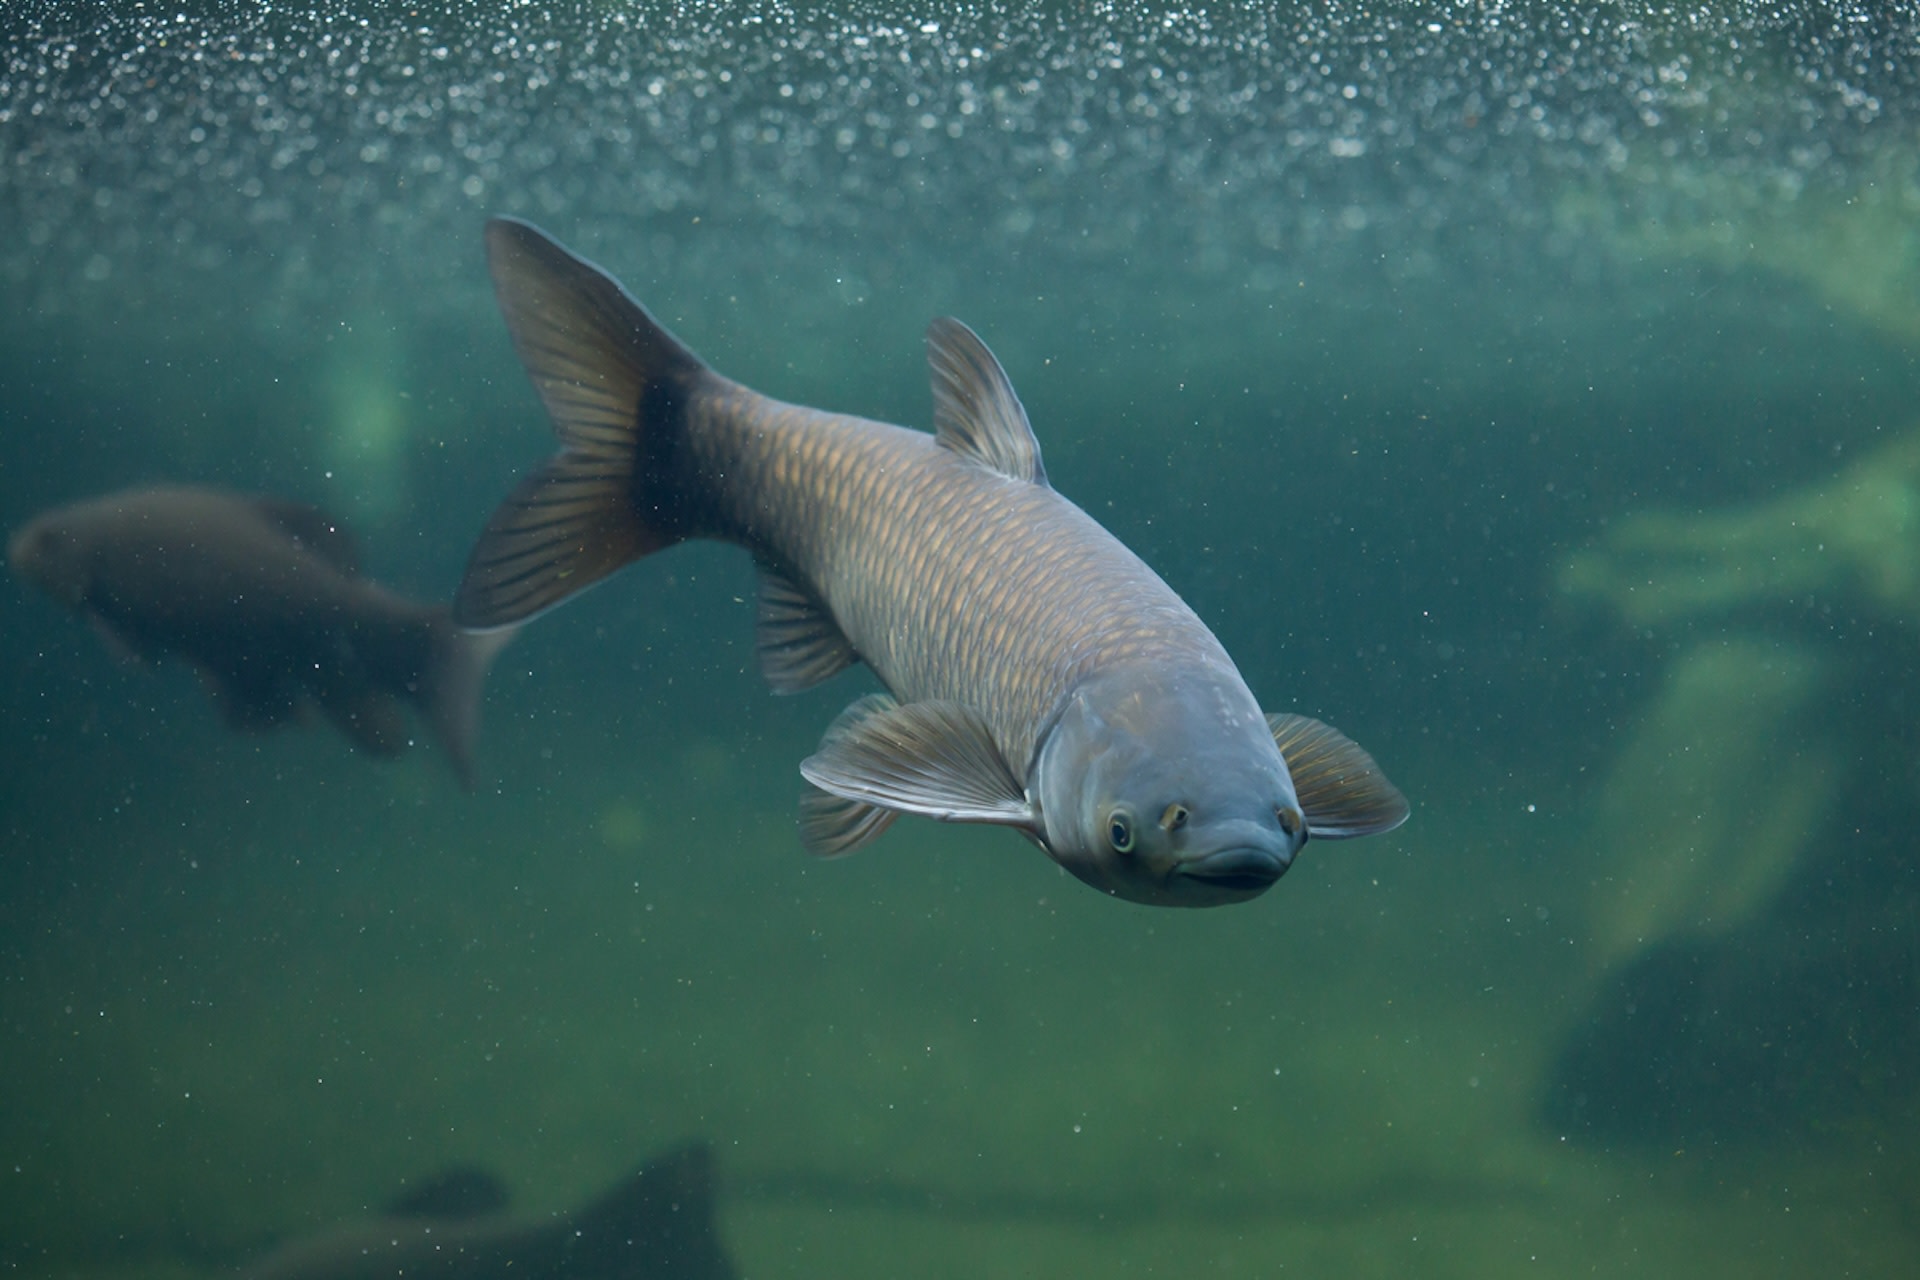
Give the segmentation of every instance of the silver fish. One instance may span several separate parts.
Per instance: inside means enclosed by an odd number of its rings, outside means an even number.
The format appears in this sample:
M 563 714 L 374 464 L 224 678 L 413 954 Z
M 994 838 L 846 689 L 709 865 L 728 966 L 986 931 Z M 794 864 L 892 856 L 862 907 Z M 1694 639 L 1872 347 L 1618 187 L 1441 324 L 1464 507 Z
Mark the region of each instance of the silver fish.
M 612 278 L 524 221 L 495 218 L 486 227 L 491 276 L 517 351 L 552 419 L 562 448 L 497 507 L 472 554 L 454 605 L 456 621 L 477 629 L 512 625 L 544 611 L 639 557 L 696 536 L 745 546 L 761 569 L 757 647 L 763 673 L 778 692 L 801 691 L 862 660 L 888 688 L 847 708 L 800 770 L 812 788 L 802 803 L 801 839 L 817 855 L 846 854 L 875 838 L 901 813 L 1017 828 L 1088 885 L 1136 902 L 1198 907 L 1250 899 L 1272 886 L 1310 835 L 1335 839 L 1392 830 L 1408 817 L 1407 802 L 1362 749 L 1328 726 L 1296 714 L 1264 715 L 1218 640 L 1161 578 L 1049 483 L 1026 414 L 999 362 L 964 324 L 937 318 L 927 332 L 934 398 L 934 434 L 776 401 L 718 375 L 660 325 Z
M 9 539 L 8 559 L 15 572 L 94 624 L 113 649 L 145 661 L 177 656 L 196 668 L 231 728 L 257 730 L 289 723 L 310 700 L 355 744 L 378 757 L 404 750 L 412 735 L 401 704 L 414 703 L 441 741 L 464 785 L 470 784 L 472 745 L 486 670 L 509 633 L 477 638 L 450 624 L 446 608 L 409 601 L 361 576 L 353 543 L 338 523 L 314 507 L 281 499 L 178 486 L 121 491 L 64 506 L 38 515 Z

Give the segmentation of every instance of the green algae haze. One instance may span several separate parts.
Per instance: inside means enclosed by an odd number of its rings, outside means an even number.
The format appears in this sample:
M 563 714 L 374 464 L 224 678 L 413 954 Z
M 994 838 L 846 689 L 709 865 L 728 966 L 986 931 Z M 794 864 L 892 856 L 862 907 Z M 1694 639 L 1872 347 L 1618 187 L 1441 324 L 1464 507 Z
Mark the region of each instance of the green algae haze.
M 420 598 L 448 597 L 486 513 L 551 440 L 490 297 L 480 227 L 496 212 L 529 218 L 604 265 L 717 368 L 782 399 L 930 427 L 923 326 L 956 314 L 993 345 L 1030 413 L 1054 485 L 1145 557 L 1218 633 L 1264 706 L 1328 719 L 1369 747 L 1415 804 L 1405 829 L 1357 845 L 1316 844 L 1256 903 L 1187 916 L 1102 899 L 1001 834 L 905 823 L 854 859 L 809 861 L 793 830 L 799 761 L 867 676 L 776 699 L 754 669 L 752 567 L 722 547 L 684 547 L 636 567 L 522 634 L 494 669 L 470 795 L 422 748 L 393 763 L 360 758 L 323 731 L 226 735 L 185 670 L 124 666 L 73 618 L 9 579 L 0 646 L 0 1263 L 20 1275 L 213 1276 L 454 1163 L 492 1168 L 527 1209 L 562 1211 L 683 1138 L 713 1143 L 727 1245 L 746 1276 L 1903 1274 L 1914 1268 L 1919 1027 L 1910 504 L 1920 286 L 1916 28 L 1849 4 L 1590 9 L 1541 2 L 1402 14 L 1336 6 L 1153 10 L 664 5 L 10 8 L 0 25 L 0 526 L 100 490 L 165 480 L 264 490 L 328 507 L 356 532 L 373 575 Z

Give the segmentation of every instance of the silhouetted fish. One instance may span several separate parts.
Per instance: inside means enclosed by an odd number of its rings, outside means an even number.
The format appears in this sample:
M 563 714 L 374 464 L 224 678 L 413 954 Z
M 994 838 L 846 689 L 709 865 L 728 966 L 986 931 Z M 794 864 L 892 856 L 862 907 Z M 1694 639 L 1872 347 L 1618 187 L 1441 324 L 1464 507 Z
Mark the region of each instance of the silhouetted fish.
M 174 655 L 197 667 L 230 726 L 258 730 L 288 722 L 309 696 L 352 741 L 378 756 L 393 755 L 411 738 L 400 702 L 416 703 L 467 783 L 482 683 L 500 639 L 476 637 L 451 625 L 446 609 L 411 602 L 359 576 L 353 543 L 333 520 L 311 506 L 199 488 L 165 487 L 110 494 L 43 513 L 10 538 L 7 555 L 15 572 L 92 621 L 116 650 L 149 660 Z
M 292 1242 L 242 1271 L 251 1280 L 373 1280 L 378 1277 L 426 1278 L 447 1276 L 475 1280 L 732 1280 L 737 1275 L 717 1236 L 712 1198 L 711 1156 L 705 1145 L 691 1144 L 650 1162 L 583 1209 L 572 1213 L 511 1217 L 504 1215 L 505 1191 L 487 1175 L 464 1169 L 410 1194 L 379 1217 Z
M 691 537 L 716 537 L 748 547 L 762 568 L 758 646 L 763 672 L 778 691 L 802 690 L 863 659 L 892 691 L 855 701 L 800 768 L 816 791 L 802 803 L 802 840 L 817 854 L 847 853 L 874 838 L 901 812 L 1019 828 L 1086 883 L 1149 904 L 1208 905 L 1251 898 L 1272 885 L 1310 834 L 1339 838 L 1390 830 L 1407 817 L 1407 804 L 1364 751 L 1328 726 L 1297 715 L 1264 716 L 1220 643 L 1170 588 L 1103 528 L 1050 487 L 1025 413 L 1000 365 L 972 332 L 953 319 L 934 320 L 927 337 L 934 392 L 934 435 L 771 400 L 712 372 L 607 275 L 526 223 L 496 218 L 486 230 L 496 294 L 519 351 L 564 447 L 497 508 L 473 553 L 454 608 L 464 626 L 511 625 L 549 608 L 636 558 Z

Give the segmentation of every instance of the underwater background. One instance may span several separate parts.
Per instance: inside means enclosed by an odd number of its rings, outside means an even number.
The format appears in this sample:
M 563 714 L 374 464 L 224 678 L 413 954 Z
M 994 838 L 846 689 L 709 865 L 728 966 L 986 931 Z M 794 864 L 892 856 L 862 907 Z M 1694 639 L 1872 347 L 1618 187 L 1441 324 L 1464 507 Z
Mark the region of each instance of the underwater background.
M 924 324 L 957 314 L 992 345 L 1027 405 L 1054 484 L 1154 565 L 1218 633 L 1265 707 L 1323 717 L 1369 748 L 1414 804 L 1404 829 L 1355 844 L 1310 843 L 1285 880 L 1251 905 L 1184 913 L 1104 899 L 1009 833 L 907 820 L 854 859 L 810 862 L 793 831 L 799 761 L 870 675 L 775 699 L 754 670 L 752 566 L 731 548 L 694 544 L 643 563 L 524 631 L 493 671 L 471 794 L 429 747 L 379 764 L 325 730 L 229 735 L 184 666 L 134 667 L 16 577 L 0 593 L 0 1271 L 25 1276 L 205 1276 L 359 1212 L 441 1166 L 484 1164 L 531 1210 L 562 1210 L 680 1138 L 715 1144 L 723 1236 L 747 1277 L 1913 1275 L 1920 1266 L 1920 734 L 1920 18 L 1856 3 L 1295 5 L 75 4 L 12 0 L 0 22 L 0 527 L 77 497 L 165 479 L 314 501 L 355 530 L 375 578 L 421 598 L 447 598 L 486 514 L 553 441 L 491 299 L 480 230 L 490 213 L 526 216 L 607 268 L 718 370 L 779 398 L 929 427 Z

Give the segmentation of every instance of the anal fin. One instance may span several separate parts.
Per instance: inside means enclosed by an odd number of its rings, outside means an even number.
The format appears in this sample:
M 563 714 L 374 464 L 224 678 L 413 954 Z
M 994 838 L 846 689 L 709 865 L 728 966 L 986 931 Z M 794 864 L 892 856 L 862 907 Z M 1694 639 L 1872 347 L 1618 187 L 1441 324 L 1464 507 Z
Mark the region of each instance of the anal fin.
M 808 785 L 801 799 L 799 824 L 803 846 L 809 854 L 825 859 L 838 858 L 856 852 L 883 834 L 899 816 L 899 811 L 841 797 Z

